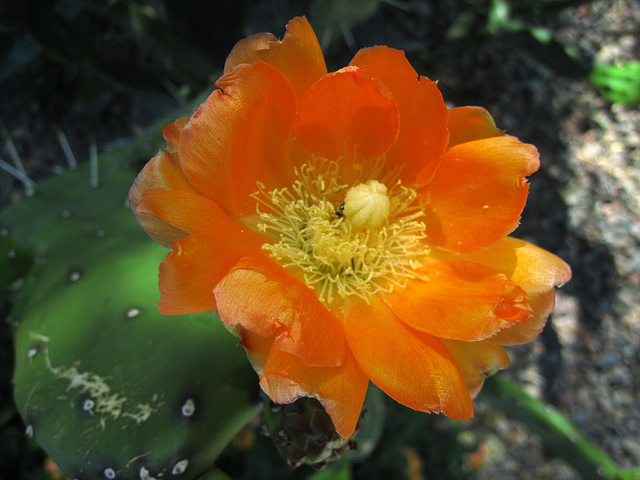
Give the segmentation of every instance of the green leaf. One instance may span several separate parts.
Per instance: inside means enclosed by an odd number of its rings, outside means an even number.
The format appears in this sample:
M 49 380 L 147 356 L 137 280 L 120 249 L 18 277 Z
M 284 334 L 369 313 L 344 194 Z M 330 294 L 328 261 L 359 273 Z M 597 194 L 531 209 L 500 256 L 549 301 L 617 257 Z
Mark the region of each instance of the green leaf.
M 602 64 L 594 66 L 589 76 L 590 81 L 594 84 L 604 98 L 613 103 L 629 104 L 630 105 L 640 102 L 640 62 L 634 61 L 621 64 Z

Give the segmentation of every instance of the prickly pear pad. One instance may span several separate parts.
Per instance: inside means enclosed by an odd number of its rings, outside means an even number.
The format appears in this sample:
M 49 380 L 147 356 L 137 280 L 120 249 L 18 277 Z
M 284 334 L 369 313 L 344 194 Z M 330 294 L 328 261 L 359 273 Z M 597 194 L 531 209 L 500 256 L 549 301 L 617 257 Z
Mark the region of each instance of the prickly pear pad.
M 154 478 L 178 475 L 180 479 L 194 479 L 213 466 L 215 458 L 238 430 L 256 414 L 254 373 L 220 321 L 208 314 L 168 318 L 157 313 L 157 278 L 154 267 L 165 252 L 141 232 L 125 206 L 126 190 L 134 173 L 105 160 L 100 188 L 89 188 L 87 169 L 69 172 L 39 184 L 35 196 L 16 203 L 0 216 L 3 235 L 35 250 L 38 260 L 25 280 L 22 298 L 12 314 L 17 323 L 16 342 L 15 400 L 26 425 L 26 433 L 37 441 L 68 476 L 76 479 L 133 478 Z

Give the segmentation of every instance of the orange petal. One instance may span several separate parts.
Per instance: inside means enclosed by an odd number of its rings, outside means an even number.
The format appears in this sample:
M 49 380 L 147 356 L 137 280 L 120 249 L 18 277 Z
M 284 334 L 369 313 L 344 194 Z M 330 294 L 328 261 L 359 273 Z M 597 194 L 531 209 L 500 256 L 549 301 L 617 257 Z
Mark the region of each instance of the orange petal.
M 363 73 L 379 80 L 389 89 L 398 108 L 400 125 L 397 141 L 387 154 L 387 163 L 390 168 L 401 168 L 400 177 L 408 184 L 425 184 L 430 181 L 438 166 L 447 144 L 448 135 L 447 126 L 447 110 L 437 85 L 426 77 L 420 77 L 411 66 L 402 51 L 380 46 L 359 50 L 350 64 L 364 69 Z
M 453 251 L 466 253 L 483 249 L 498 241 L 516 228 L 528 195 L 528 183 L 526 177 L 539 168 L 538 151 L 531 145 L 525 144 L 509 135 L 478 140 L 457 145 L 447 150 L 433 180 L 420 194 L 426 203 L 426 223 L 429 244 Z
M 234 68 L 239 65 L 244 64 L 254 63 L 260 60 L 270 63 L 265 60 L 266 55 L 272 47 L 276 48 L 279 47 L 282 51 L 281 43 L 272 33 L 260 32 L 249 36 L 237 42 L 229 54 L 225 62 L 223 76 L 231 73 Z
M 161 297 L 158 303 L 159 311 L 164 314 L 176 314 L 195 313 L 215 310 L 216 306 L 213 288 L 237 260 L 237 255 L 231 255 L 230 248 L 219 236 L 193 235 L 176 241 L 172 245 L 172 251 L 161 264 L 159 270 L 159 286 L 161 293 Z
M 301 281 L 294 277 L 274 261 L 262 254 L 256 253 L 243 258 L 229 272 L 213 290 L 218 306 L 218 313 L 225 324 L 232 328 L 239 325 L 264 337 L 275 335 L 274 347 L 297 356 L 308 366 L 336 366 L 343 363 L 346 353 L 346 344 L 341 323 L 318 299 L 312 291 Z
M 143 212 L 151 214 L 174 226 L 192 234 L 173 243 L 171 252 L 160 265 L 159 282 L 161 297 L 158 305 L 161 313 L 168 314 L 192 313 L 215 310 L 216 306 L 213 290 L 216 285 L 227 273 L 232 266 L 243 256 L 260 249 L 264 241 L 261 235 L 233 221 L 220 207 L 205 197 L 191 192 L 163 190 L 148 190 L 142 198 L 140 208 Z
M 260 382 L 261 387 L 270 398 L 276 403 L 287 404 L 305 396 L 317 398 L 331 418 L 338 433 L 344 438 L 348 438 L 354 433 L 362 408 L 368 385 L 368 379 L 357 364 L 351 352 L 347 350 L 344 363 L 337 367 L 310 367 L 304 364 L 298 357 L 279 350 L 274 344 L 269 353 Z
M 239 338 L 239 342 L 245 350 L 252 366 L 259 376 L 261 376 L 265 367 L 268 354 L 274 341 L 274 336 L 266 337 L 262 336 L 250 330 L 244 328 L 240 325 L 238 325 L 230 330 Z
M 222 238 L 219 242 L 232 241 L 228 246 L 232 249 L 240 249 L 244 252 L 259 250 L 266 241 L 265 237 L 229 217 L 215 202 L 200 194 L 188 191 L 154 189 L 145 192 L 138 207 L 139 212 L 153 215 L 171 225 L 191 234 L 209 235 Z
M 480 107 L 457 107 L 449 110 L 447 126 L 450 133 L 449 144 L 449 148 L 459 144 L 481 139 L 499 136 L 503 136 L 504 132 L 496 127 L 494 122 L 488 111 Z
M 143 229 L 155 240 L 166 247 L 170 247 L 172 242 L 186 236 L 186 232 L 149 213 L 139 211 L 138 207 L 144 193 L 152 189 L 163 189 L 196 192 L 186 177 L 180 166 L 177 154 L 169 151 L 163 150 L 150 160 L 139 174 L 129 192 L 129 202 L 133 212 Z
M 269 33 L 259 33 L 248 37 L 237 43 L 227 58 L 224 69 L 224 74 L 231 72 L 238 64 L 251 63 L 261 60 L 277 68 L 291 81 L 299 99 L 318 80 L 325 75 L 327 71 L 322 51 L 312 28 L 305 17 L 295 17 L 288 23 L 286 32 L 282 41 L 278 41 L 275 36 Z
M 163 128 L 162 133 L 169 146 L 171 150 L 178 149 L 180 137 L 183 129 L 189 121 L 189 117 L 179 117 L 174 123 L 169 123 Z
M 256 202 L 249 196 L 258 190 L 256 182 L 261 181 L 269 189 L 289 183 L 293 169 L 287 153 L 287 146 L 291 140 L 296 108 L 295 94 L 290 83 L 279 71 L 262 61 L 249 65 L 241 65 L 217 81 L 217 85 L 220 89 L 213 92 L 204 104 L 199 107 L 183 130 L 180 140 L 180 162 L 187 176 L 196 188 L 214 200 L 232 216 L 239 218 L 256 213 Z
M 510 362 L 509 357 L 503 347 L 488 340 L 476 342 L 466 342 L 442 339 L 442 343 L 450 351 L 454 358 L 470 393 L 473 399 L 478 394 L 482 386 L 484 379 L 494 374 L 499 370 L 506 368 Z
M 554 306 L 554 287 L 561 286 L 571 279 L 571 271 L 568 265 L 555 255 L 530 243 L 514 238 L 508 237 L 487 249 L 467 256 L 464 259 L 485 265 L 497 271 L 502 272 L 527 293 L 527 300 L 533 311 L 533 315 L 528 319 L 498 333 L 491 341 L 504 345 L 509 345 L 525 343 L 534 339 L 542 330 L 547 318 Z
M 318 156 L 332 160 L 341 160 L 341 168 L 358 157 L 358 164 L 362 165 L 364 161 L 373 160 L 381 156 L 389 149 L 396 139 L 398 131 L 398 115 L 396 106 L 389 93 L 380 83 L 366 75 L 356 67 L 347 67 L 336 72 L 329 74 L 319 81 L 313 87 L 302 99 L 299 106 L 298 123 L 296 132 L 298 140 L 312 153 Z
M 437 338 L 410 328 L 396 317 L 380 298 L 374 297 L 369 305 L 359 298 L 351 297 L 346 302 L 345 329 L 348 344 L 353 352 L 357 361 L 370 380 L 395 400 L 411 408 L 422 411 L 441 412 L 454 419 L 468 419 L 474 414 L 471 398 L 452 355 Z
M 485 339 L 494 335 L 501 330 L 526 319 L 531 315 L 531 310 L 525 298 L 526 294 L 521 288 L 502 274 L 482 265 L 454 260 L 429 262 L 414 272 L 421 277 L 409 281 L 404 288 L 396 288 L 390 293 L 383 294 L 383 298 L 397 316 L 412 327 L 436 337 L 467 341 L 476 341 Z

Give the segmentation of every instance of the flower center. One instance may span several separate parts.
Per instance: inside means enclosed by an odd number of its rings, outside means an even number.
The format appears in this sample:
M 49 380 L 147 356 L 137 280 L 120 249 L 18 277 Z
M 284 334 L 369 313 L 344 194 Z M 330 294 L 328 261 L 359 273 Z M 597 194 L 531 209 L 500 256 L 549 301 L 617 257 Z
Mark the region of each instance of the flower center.
M 258 184 L 258 191 L 252 195 L 256 201 L 260 221 L 257 226 L 261 231 L 273 236 L 275 241 L 262 246 L 282 267 L 295 269 L 301 273 L 307 286 L 316 290 L 321 301 L 331 304 L 336 295 L 343 298 L 355 295 L 368 301 L 379 291 L 391 292 L 395 286 L 403 287 L 408 279 L 416 277 L 415 269 L 421 265 L 420 258 L 429 253 L 423 241 L 426 237 L 423 210 L 417 201 L 416 191 L 397 182 L 390 187 L 376 180 L 360 178 L 343 184 L 336 162 L 320 161 L 312 164 L 305 164 L 295 172 L 297 178 L 292 186 L 267 192 L 262 184 Z M 266 207 L 268 211 L 260 211 L 260 205 Z

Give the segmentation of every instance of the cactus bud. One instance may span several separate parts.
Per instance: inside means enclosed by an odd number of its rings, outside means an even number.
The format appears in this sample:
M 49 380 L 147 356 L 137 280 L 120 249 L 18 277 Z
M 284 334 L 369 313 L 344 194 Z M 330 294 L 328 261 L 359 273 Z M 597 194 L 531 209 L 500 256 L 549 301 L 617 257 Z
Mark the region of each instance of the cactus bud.
M 356 443 L 353 437 L 346 439 L 341 437 L 336 431 L 330 418 L 318 400 L 311 398 L 301 398 L 288 405 L 280 405 L 273 403 L 267 396 L 264 401 L 263 416 L 266 429 L 281 456 L 286 460 L 291 470 L 301 465 L 306 464 L 317 470 L 321 470 L 330 462 L 341 458 L 348 450 L 356 448 Z

